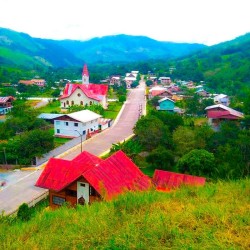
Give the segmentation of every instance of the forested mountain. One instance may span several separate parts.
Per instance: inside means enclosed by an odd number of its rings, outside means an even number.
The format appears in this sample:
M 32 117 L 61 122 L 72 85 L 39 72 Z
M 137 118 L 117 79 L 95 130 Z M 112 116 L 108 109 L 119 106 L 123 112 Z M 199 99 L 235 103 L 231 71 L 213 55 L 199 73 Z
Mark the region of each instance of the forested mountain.
M 139 36 L 132 36 L 124 35 L 110 36 L 99 38 L 94 38 L 88 41 L 62 40 L 63 41 L 35 38 L 28 35 L 28 34 L 16 32 L 8 29 L 0 28 L 0 61 L 1 65 L 7 65 L 27 67 L 34 67 L 34 65 L 40 65 L 56 67 L 61 67 L 77 65 L 81 65 L 85 62 L 90 63 L 99 62 L 103 63 L 108 62 L 129 62 L 143 60 L 164 58 L 165 59 L 171 59 L 189 54 L 195 51 L 205 47 L 205 45 L 197 44 L 162 42 L 151 39 L 147 37 Z
M 173 77 L 183 79 L 197 81 L 205 80 L 208 88 L 213 89 L 218 91 L 227 89 L 232 94 L 240 89 L 249 88 L 250 86 L 250 32 L 233 40 L 218 44 L 204 49 L 198 52 L 194 52 L 192 56 L 184 57 L 176 61 L 172 61 L 172 65 L 176 66 L 176 71 L 174 72 Z

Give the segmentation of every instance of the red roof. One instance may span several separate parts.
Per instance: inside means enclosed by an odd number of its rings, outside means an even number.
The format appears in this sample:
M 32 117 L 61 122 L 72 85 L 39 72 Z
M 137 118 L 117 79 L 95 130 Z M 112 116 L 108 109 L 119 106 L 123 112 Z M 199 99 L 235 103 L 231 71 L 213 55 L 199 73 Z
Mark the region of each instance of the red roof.
M 67 83 L 64 90 L 63 95 L 59 98 L 62 99 L 67 98 L 73 94 L 76 89 L 81 89 L 86 96 L 92 99 L 99 101 L 101 100 L 101 97 L 99 96 L 106 96 L 108 91 L 108 85 L 102 84 L 75 84 Z
M 8 96 L 4 97 L 0 97 L 0 102 L 1 104 L 5 103 L 9 101 L 13 101 L 14 99 L 15 98 L 11 96 Z
M 134 190 L 148 190 L 151 186 L 151 179 L 147 176 L 142 173 L 139 169 L 122 151 L 118 151 L 110 157 L 104 161 L 97 167 L 91 169 L 84 174 L 84 176 L 88 181 L 98 192 L 107 199 L 111 199 L 113 197 L 126 191 Z
M 83 68 L 82 75 L 82 76 L 86 75 L 84 76 L 89 76 L 89 72 L 88 71 L 86 63 Z
M 51 189 L 57 191 L 61 190 L 70 184 L 81 176 L 83 172 L 87 171 L 90 168 L 98 164 L 103 160 L 85 151 L 79 155 L 71 161 L 60 159 L 55 158 L 51 158 L 48 162 L 44 170 L 37 181 L 35 185 L 42 188 Z
M 157 190 L 162 190 L 167 191 L 172 189 L 173 188 L 177 188 L 181 186 L 182 185 L 201 186 L 205 185 L 206 178 L 202 177 L 200 177 L 184 174 L 176 173 L 167 171 L 159 170 L 155 170 L 153 178 L 153 181 L 156 186 Z
M 238 111 L 221 104 L 216 104 L 218 105 L 214 105 L 206 107 L 205 109 L 207 112 L 207 116 L 208 118 L 227 119 L 239 119 L 244 117 L 243 113 L 242 113 Z
M 118 151 L 106 160 L 102 160 L 95 156 L 87 152 L 84 152 L 71 161 L 59 159 L 51 158 L 45 168 L 38 180 L 36 186 L 57 191 L 61 190 L 82 176 L 95 188 L 98 193 L 102 195 L 106 199 L 110 199 L 117 195 L 129 190 L 146 190 L 150 188 L 151 184 L 151 179 L 142 173 L 139 169 L 122 151 Z

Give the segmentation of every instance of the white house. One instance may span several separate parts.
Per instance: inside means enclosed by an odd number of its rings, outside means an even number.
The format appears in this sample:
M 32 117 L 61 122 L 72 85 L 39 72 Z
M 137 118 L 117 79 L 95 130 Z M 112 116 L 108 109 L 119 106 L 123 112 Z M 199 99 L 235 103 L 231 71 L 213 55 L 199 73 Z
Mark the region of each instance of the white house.
M 54 133 L 56 137 L 72 138 L 77 137 L 81 135 L 85 141 L 87 136 L 94 132 L 94 131 L 98 130 L 98 119 L 102 116 L 89 110 L 83 110 L 81 111 L 80 111 L 69 114 L 62 115 L 54 119 Z
M 219 94 L 215 95 L 214 99 L 214 103 L 217 104 L 222 104 L 226 106 L 229 106 L 230 102 L 229 97 L 227 95 L 223 94 Z

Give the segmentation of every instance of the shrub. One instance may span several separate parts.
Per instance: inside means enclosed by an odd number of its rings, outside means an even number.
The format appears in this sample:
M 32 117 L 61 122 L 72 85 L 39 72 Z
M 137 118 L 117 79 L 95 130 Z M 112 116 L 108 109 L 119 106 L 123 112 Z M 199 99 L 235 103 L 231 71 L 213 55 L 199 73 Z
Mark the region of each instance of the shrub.
M 17 214 L 17 218 L 23 221 L 27 221 L 30 220 L 31 217 L 31 213 L 27 203 L 23 203 L 23 204 L 19 206 Z

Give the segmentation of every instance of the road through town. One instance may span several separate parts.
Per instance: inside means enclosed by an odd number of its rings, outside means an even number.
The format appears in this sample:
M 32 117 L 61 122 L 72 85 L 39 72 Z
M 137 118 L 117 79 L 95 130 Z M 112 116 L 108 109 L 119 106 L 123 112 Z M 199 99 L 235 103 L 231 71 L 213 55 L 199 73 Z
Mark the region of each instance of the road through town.
M 100 155 L 106 151 L 109 150 L 113 143 L 116 143 L 124 140 L 133 134 L 133 128 L 140 115 L 145 112 L 145 84 L 141 83 L 139 87 L 129 91 L 127 100 L 123 107 L 122 111 L 112 127 L 88 140 L 82 143 L 82 149 L 96 155 Z M 26 175 L 19 178 L 10 185 L 8 185 L 0 191 L 0 213 L 4 213 L 6 215 L 15 212 L 20 205 L 25 202 L 25 203 L 32 204 L 41 197 L 47 194 L 47 190 L 33 186 L 43 170 L 28 171 Z M 60 158 L 71 160 L 80 153 L 81 147 L 78 146 L 60 155 Z

